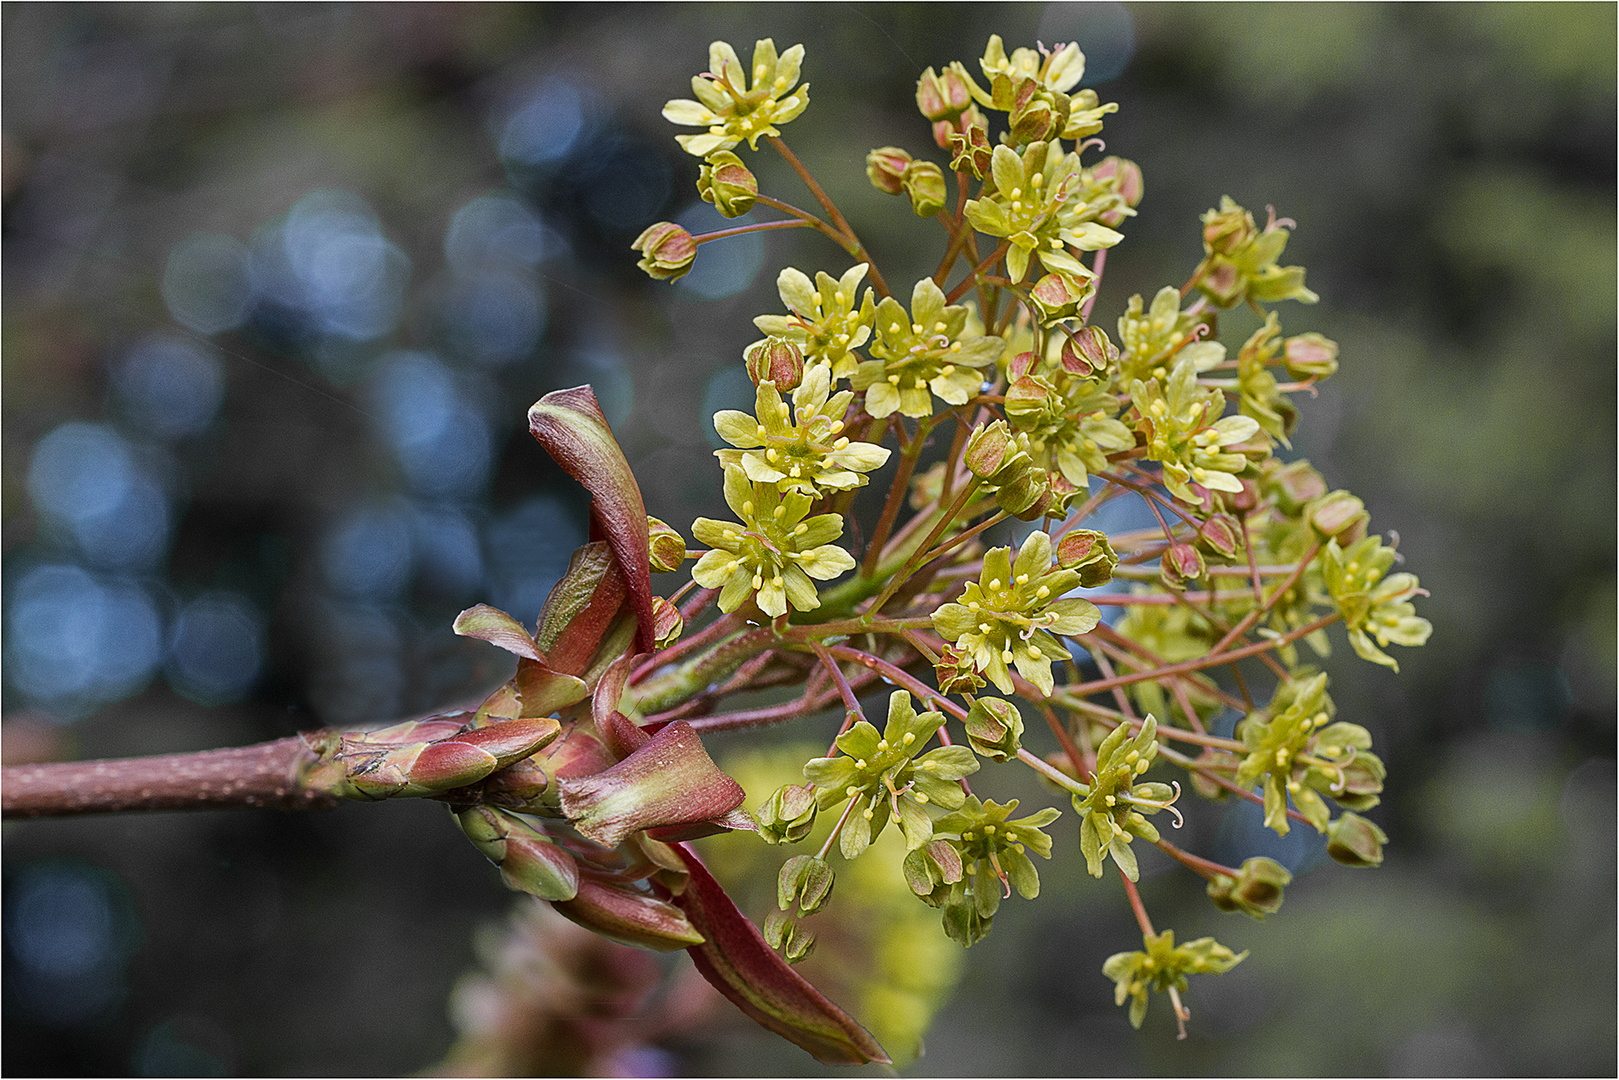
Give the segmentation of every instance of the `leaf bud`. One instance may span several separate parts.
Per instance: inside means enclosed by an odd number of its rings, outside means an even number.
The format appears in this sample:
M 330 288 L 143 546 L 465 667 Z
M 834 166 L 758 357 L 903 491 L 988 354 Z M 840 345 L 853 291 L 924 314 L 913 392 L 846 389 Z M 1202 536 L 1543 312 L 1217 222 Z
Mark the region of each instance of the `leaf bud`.
M 950 153 L 952 171 L 969 173 L 980 180 L 990 171 L 993 154 L 993 148 L 988 140 L 987 119 L 974 107 L 968 109 L 959 120 L 960 130 L 947 135 Z
M 875 188 L 888 194 L 897 195 L 903 191 L 902 179 L 907 167 L 914 160 L 908 152 L 898 147 L 886 146 L 869 151 L 866 160 L 866 170 L 868 178 Z
M 758 809 L 757 816 L 760 836 L 768 843 L 776 844 L 797 842 L 807 836 L 813 827 L 817 810 L 815 798 L 816 790 L 813 785 L 787 785 L 778 790 Z
M 686 557 L 686 545 L 681 535 L 660 519 L 648 515 L 650 567 L 653 573 L 669 573 L 680 568 Z
M 980 697 L 973 701 L 964 723 L 970 745 L 976 753 L 993 761 L 1004 762 L 1016 757 L 1024 725 L 1020 712 L 1013 704 L 995 697 Z
M 1097 587 L 1110 581 L 1119 559 L 1111 547 L 1108 537 L 1100 531 L 1085 529 L 1074 529 L 1067 533 L 1058 544 L 1056 555 L 1058 564 L 1062 569 L 1077 570 L 1080 576 L 1080 585 L 1086 587 Z
M 1092 294 L 1093 279 L 1087 274 L 1083 277 L 1065 272 L 1055 272 L 1044 275 L 1032 288 L 1030 296 L 1041 315 L 1041 322 L 1048 323 L 1076 316 L 1080 307 Z
M 747 372 L 755 386 L 767 380 L 773 383 L 779 392 L 786 392 L 797 388 L 802 381 L 805 365 L 804 353 L 798 344 L 784 338 L 771 336 L 754 343 L 745 350 L 744 357 Z
M 666 952 L 703 944 L 705 940 L 679 908 L 630 886 L 581 878 L 576 896 L 570 900 L 553 902 L 552 906 L 561 914 L 583 927 L 612 940 L 637 947 Z
M 653 597 L 653 630 L 655 647 L 661 649 L 666 648 L 680 639 L 684 629 L 683 618 L 677 606 L 664 597 Z
M 800 855 L 791 858 L 784 863 L 778 875 L 778 908 L 784 912 L 791 912 L 795 905 L 802 916 L 810 916 L 821 910 L 830 897 L 834 882 L 834 871 L 825 861 L 814 856 Z
M 689 272 L 695 258 L 697 245 L 692 235 L 687 230 L 672 222 L 659 222 L 645 229 L 632 244 L 632 249 L 644 253 L 637 266 L 656 280 L 676 280 Z
M 1276 861 L 1264 857 L 1252 857 L 1245 861 L 1236 876 L 1220 873 L 1208 882 L 1207 892 L 1214 904 L 1222 911 L 1241 911 L 1259 920 L 1278 911 L 1284 899 L 1283 890 L 1291 881 L 1291 874 Z
M 1161 558 L 1160 577 L 1166 586 L 1175 590 L 1183 588 L 1188 581 L 1194 581 L 1205 577 L 1207 567 L 1204 558 L 1194 545 L 1182 541 L 1171 545 Z
M 911 201 L 913 212 L 919 217 L 931 217 L 943 209 L 947 198 L 946 187 L 942 170 L 936 163 L 925 161 L 913 161 L 905 167 L 901 180 L 903 188 Z
M 1369 517 L 1361 500 L 1344 490 L 1338 490 L 1321 497 L 1314 503 L 1309 512 L 1309 520 L 1312 526 L 1325 537 L 1336 539 L 1343 545 L 1355 542 L 1364 536 Z
M 1225 558 L 1233 558 L 1242 547 L 1240 528 L 1235 520 L 1224 514 L 1213 515 L 1199 527 L 1197 540 L 1200 545 L 1215 555 Z
M 1375 867 L 1383 861 L 1382 845 L 1388 842 L 1388 837 L 1376 824 L 1351 812 L 1345 812 L 1329 823 L 1327 830 L 1327 853 L 1336 861 L 1347 866 L 1358 868 Z
M 758 192 L 758 180 L 735 153 L 727 150 L 711 153 L 701 167 L 697 184 L 700 196 L 706 202 L 712 203 L 723 217 L 732 218 L 746 214 L 754 206 Z
M 1102 328 L 1094 325 L 1086 325 L 1064 340 L 1061 351 L 1061 362 L 1065 370 L 1073 375 L 1084 376 L 1107 371 L 1117 363 L 1119 352 Z
M 1337 357 L 1338 347 L 1335 342 L 1318 333 L 1312 332 L 1286 339 L 1284 349 L 1285 367 L 1295 379 L 1325 378 L 1334 374 L 1338 367 Z

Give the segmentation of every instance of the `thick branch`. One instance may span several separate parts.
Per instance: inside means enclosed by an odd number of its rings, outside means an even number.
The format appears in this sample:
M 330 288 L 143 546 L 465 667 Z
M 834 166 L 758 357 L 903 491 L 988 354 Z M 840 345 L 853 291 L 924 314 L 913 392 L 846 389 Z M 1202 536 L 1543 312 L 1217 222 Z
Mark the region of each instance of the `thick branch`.
M 309 785 L 305 777 L 316 761 L 316 753 L 298 736 L 252 746 L 155 757 L 13 766 L 0 769 L 0 806 L 6 819 L 135 811 L 257 807 L 290 810 L 329 809 L 340 801 L 334 794 Z

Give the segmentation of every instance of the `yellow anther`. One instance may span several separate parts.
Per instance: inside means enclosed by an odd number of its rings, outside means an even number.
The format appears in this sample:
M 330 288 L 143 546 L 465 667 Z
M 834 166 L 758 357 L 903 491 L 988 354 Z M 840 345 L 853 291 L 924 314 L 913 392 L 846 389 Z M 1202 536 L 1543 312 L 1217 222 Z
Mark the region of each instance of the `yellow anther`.
M 779 460 L 779 454 L 775 448 L 768 448 L 766 454 L 766 460 L 773 464 Z
M 1139 775 L 1148 770 L 1150 763 L 1144 759 L 1136 763 L 1134 771 Z
M 777 505 L 772 512 L 773 518 L 779 521 L 785 516 L 786 509 L 784 505 Z
M 917 791 L 918 792 L 912 792 L 912 796 L 917 803 L 921 804 L 925 804 L 929 802 L 929 798 L 925 793 Z
M 934 332 L 939 333 L 944 333 L 947 329 L 947 325 L 944 321 L 939 321 L 934 324 Z
M 1028 575 L 1025 573 L 1017 575 L 1016 580 L 1017 585 L 1022 585 L 1027 583 L 1029 579 Z
M 986 836 L 992 836 L 996 831 L 996 826 L 992 824 L 985 824 L 984 829 Z
M 898 386 L 900 380 L 900 376 L 896 374 L 897 375 L 889 375 L 887 381 L 894 386 Z
M 864 818 L 869 821 L 873 819 L 874 815 L 874 811 L 871 807 L 867 807 L 862 813 Z
M 986 587 L 992 591 L 1002 589 L 1002 584 L 999 578 L 992 578 Z
M 1103 800 L 1106 806 L 1113 807 L 1116 803 L 1116 798 L 1110 794 L 1109 795 L 1105 795 Z
M 868 768 L 868 762 L 863 758 L 858 758 L 855 763 L 858 770 L 864 770 Z
M 1009 649 L 1003 649 L 1002 654 L 1002 660 L 1006 663 L 1011 663 L 1014 658 L 1013 652 Z
M 922 324 L 918 323 L 913 323 L 911 329 L 913 334 L 920 334 L 924 332 L 924 328 Z
M 1036 597 L 1039 599 L 1044 599 L 1050 596 L 1050 590 L 1048 586 L 1042 585 L 1036 589 Z
M 830 432 L 835 435 L 842 431 L 844 428 L 844 423 L 840 420 L 836 420 L 831 425 Z
M 808 531 L 809 527 L 807 523 L 800 523 L 795 528 L 793 532 L 795 536 L 801 535 Z
M 976 601 L 971 601 L 966 606 L 971 612 L 977 612 L 981 610 L 981 605 Z
M 903 736 L 902 743 L 903 745 L 908 746 L 915 742 L 917 737 L 914 732 L 908 732 Z
M 846 788 L 846 796 L 851 798 L 857 794 L 859 790 L 857 786 L 851 785 Z

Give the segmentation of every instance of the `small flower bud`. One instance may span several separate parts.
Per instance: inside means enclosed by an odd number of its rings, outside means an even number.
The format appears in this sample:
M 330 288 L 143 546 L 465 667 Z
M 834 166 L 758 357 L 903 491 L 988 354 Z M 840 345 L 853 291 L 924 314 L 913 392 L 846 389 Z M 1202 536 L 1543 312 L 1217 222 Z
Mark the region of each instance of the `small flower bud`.
M 1009 702 L 993 697 L 980 697 L 974 701 L 964 722 L 970 745 L 977 754 L 997 762 L 1004 762 L 1016 757 L 1024 724 L 1019 710 Z
M 802 381 L 805 367 L 805 359 L 801 347 L 792 341 L 778 337 L 768 337 L 752 344 L 744 352 L 745 367 L 755 386 L 767 380 L 773 383 L 779 392 L 786 392 L 797 388 Z
M 1213 554 L 1225 558 L 1233 558 L 1242 547 L 1240 527 L 1232 518 L 1223 514 L 1218 514 L 1211 517 L 1200 526 L 1198 532 L 1198 543 Z
M 1043 516 L 1050 505 L 1052 498 L 1047 470 L 1037 467 L 1030 467 L 1015 478 L 1001 485 L 995 495 L 996 504 L 1021 521 L 1031 521 Z
M 1298 513 L 1305 504 L 1327 492 L 1325 478 L 1306 461 L 1298 460 L 1281 467 L 1272 476 L 1281 509 L 1290 514 Z
M 905 168 L 901 181 L 904 190 L 911 200 L 913 212 L 919 217 L 930 217 L 943 209 L 947 195 L 942 169 L 934 163 L 925 161 L 913 161 Z
M 756 815 L 760 835 L 766 842 L 774 844 L 797 842 L 807 836 L 814 824 L 817 810 L 815 799 L 816 790 L 813 785 L 788 785 L 775 792 L 759 809 Z
M 934 68 L 929 66 L 917 82 L 916 100 L 920 113 L 930 121 L 950 120 L 960 112 L 956 109 L 952 109 L 946 98 L 946 92 Z
M 686 545 L 681 535 L 661 520 L 648 516 L 650 561 L 652 573 L 665 573 L 672 572 L 680 568 L 686 557 Z
M 1009 116 L 1011 134 L 1016 141 L 1023 144 L 1045 140 L 1063 128 L 1066 118 L 1061 115 L 1044 96 L 1031 95 L 1025 104 L 1015 105 Z
M 671 222 L 659 222 L 645 229 L 632 245 L 632 249 L 644 253 L 637 266 L 656 280 L 676 280 L 688 273 L 695 258 L 697 245 L 692 235 L 684 228 Z
M 1231 202 L 1220 210 L 1210 210 L 1203 215 L 1203 240 L 1206 250 L 1211 254 L 1229 254 L 1257 239 L 1259 233 L 1253 218 L 1245 209 Z
M 1382 845 L 1388 842 L 1388 837 L 1376 824 L 1351 812 L 1345 812 L 1328 824 L 1327 832 L 1327 852 L 1336 861 L 1350 867 L 1367 868 L 1379 865 L 1383 860 Z
M 1114 156 L 1110 156 L 1097 164 L 1092 171 L 1093 177 L 1118 193 L 1128 207 L 1133 208 L 1139 204 L 1144 194 L 1144 179 L 1140 167 L 1132 161 Z M 1101 223 L 1114 228 L 1123 221 L 1126 215 L 1122 210 L 1115 209 L 1104 212 L 1099 218 Z
M 869 151 L 866 160 L 866 170 L 868 177 L 875 188 L 888 194 L 897 195 L 903 191 L 902 179 L 907 167 L 914 160 L 908 152 L 898 147 L 886 146 Z
M 1096 587 L 1110 582 L 1119 557 L 1111 549 L 1108 537 L 1098 530 L 1075 529 L 1066 534 L 1059 543 L 1057 549 L 1057 561 L 1060 568 L 1076 570 L 1080 573 L 1080 584 L 1085 587 Z
M 1335 342 L 1317 333 L 1312 332 L 1289 338 L 1285 342 L 1285 366 L 1293 377 L 1299 379 L 1328 377 L 1335 373 L 1338 367 L 1337 357 L 1338 347 Z
M 1217 907 L 1224 911 L 1242 911 L 1258 920 L 1276 912 L 1283 902 L 1283 889 L 1291 882 L 1291 874 L 1276 861 L 1262 857 L 1253 857 L 1246 860 L 1235 877 L 1221 873 L 1208 883 L 1207 892 Z
M 666 648 L 678 640 L 683 632 L 683 619 L 678 607 L 664 597 L 653 597 L 653 627 L 655 647 L 661 649 Z
M 964 452 L 964 460 L 970 471 L 981 478 L 987 478 L 996 474 L 1016 450 L 1011 434 L 1004 421 L 996 420 L 986 426 L 977 427 L 968 439 Z
M 758 192 L 757 179 L 736 154 L 730 151 L 718 151 L 709 155 L 701 169 L 697 185 L 701 199 L 713 204 L 722 216 L 732 218 L 746 214 L 754 206 Z
M 1203 578 L 1206 573 L 1206 564 L 1201 553 L 1192 544 L 1179 542 L 1171 545 L 1161 559 L 1160 578 L 1168 588 L 1179 590 L 1189 581 L 1193 581 Z
M 1346 491 L 1340 490 L 1326 495 L 1315 502 L 1309 513 L 1309 519 L 1312 526 L 1325 537 L 1337 539 L 1343 545 L 1355 542 L 1363 536 L 1369 517 L 1361 500 Z
M 1103 329 L 1094 325 L 1087 325 L 1065 339 L 1061 351 L 1061 361 L 1065 370 L 1074 375 L 1084 376 L 1107 371 L 1117 362 L 1119 351 L 1113 344 Z
M 798 855 L 786 861 L 778 874 L 778 908 L 784 912 L 791 912 L 795 905 L 802 916 L 811 916 L 820 910 L 830 897 L 834 882 L 834 871 L 823 859 L 807 855 Z
M 572 900 L 553 902 L 552 906 L 561 914 L 583 927 L 612 940 L 637 947 L 666 952 L 687 948 L 704 942 L 704 936 L 695 929 L 680 909 L 631 886 L 582 878 L 576 895 Z
M 1087 275 L 1083 277 L 1067 273 L 1060 272 L 1045 274 L 1032 288 L 1030 295 L 1041 315 L 1043 324 L 1077 316 L 1079 308 L 1092 293 L 1092 279 Z

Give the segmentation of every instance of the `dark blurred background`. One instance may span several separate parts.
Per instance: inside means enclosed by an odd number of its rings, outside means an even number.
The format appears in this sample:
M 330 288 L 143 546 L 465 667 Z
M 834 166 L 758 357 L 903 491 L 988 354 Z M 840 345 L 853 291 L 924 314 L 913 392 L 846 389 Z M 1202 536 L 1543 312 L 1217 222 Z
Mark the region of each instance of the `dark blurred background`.
M 507 674 L 492 649 L 450 635 L 455 612 L 483 600 L 530 619 L 586 531 L 583 496 L 526 436 L 524 409 L 548 389 L 592 382 L 640 478 L 650 511 L 682 529 L 720 505 L 708 415 L 751 397 L 738 360 L 785 264 L 841 272 L 841 254 L 811 234 L 774 232 L 704 247 L 693 274 L 674 286 L 645 280 L 627 245 L 651 221 L 715 222 L 660 105 L 688 93 L 710 41 L 805 43 L 811 108 L 783 132 L 867 239 L 891 283 L 914 280 L 937 258 L 938 236 L 865 181 L 864 150 L 889 143 L 933 153 L 911 95 L 922 67 L 978 58 L 991 31 L 1013 46 L 1079 40 L 1090 86 L 1120 104 L 1103 137 L 1145 169 L 1147 199 L 1109 263 L 1097 320 L 1110 329 L 1130 294 L 1182 282 L 1200 257 L 1197 215 L 1225 195 L 1298 221 L 1284 262 L 1305 264 L 1321 304 L 1280 309 L 1287 333 L 1316 329 L 1340 342 L 1342 370 L 1303 411 L 1295 452 L 1359 495 L 1433 595 L 1418 604 L 1435 633 L 1392 674 L 1339 647 L 1327 663 L 1341 717 L 1369 726 L 1391 775 L 1377 819 L 1393 839 L 1379 872 L 1324 866 L 1308 844 L 1281 853 L 1299 873 L 1282 913 L 1262 925 L 1213 911 L 1189 876 L 1148 864 L 1143 892 L 1158 924 L 1254 951 L 1230 976 L 1193 981 L 1191 1039 L 1177 1042 L 1163 1001 L 1133 1034 L 1099 965 L 1140 941 L 1115 883 L 1086 878 L 1068 822 L 1038 902 L 1007 904 L 991 937 L 968 953 L 915 1071 L 932 1074 L 1613 1074 L 1615 1070 L 1615 8 L 1611 5 L 302 5 L 9 5 L 3 7 L 3 694 L 7 761 L 173 752 L 258 741 L 325 724 L 365 724 L 463 703 Z M 430 1068 L 457 1037 L 446 997 L 474 961 L 473 932 L 510 908 L 512 895 L 433 804 L 359 807 L 301 816 L 246 811 L 8 824 L 4 850 L 4 1070 L 11 1074 L 386 1074 Z M 637 1072 L 815 1072 L 811 1059 L 716 1011 L 712 1022 L 634 1060 Z M 1194 805 L 1203 850 L 1256 851 L 1251 819 Z M 792 175 L 764 151 L 748 156 L 767 191 L 804 201 Z M 745 742 L 710 740 L 721 759 Z

